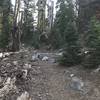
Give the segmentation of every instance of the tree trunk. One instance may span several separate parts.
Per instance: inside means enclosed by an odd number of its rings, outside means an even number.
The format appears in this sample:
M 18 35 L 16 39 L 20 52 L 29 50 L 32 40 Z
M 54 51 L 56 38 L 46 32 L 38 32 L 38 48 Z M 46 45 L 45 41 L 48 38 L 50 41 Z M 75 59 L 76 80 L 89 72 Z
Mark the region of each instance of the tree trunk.
M 19 23 L 17 21 L 20 8 L 20 0 L 16 0 L 14 12 L 14 16 L 13 23 L 12 36 L 12 48 L 11 46 L 12 51 L 16 51 L 20 49 L 20 36 L 19 27 L 17 23 Z

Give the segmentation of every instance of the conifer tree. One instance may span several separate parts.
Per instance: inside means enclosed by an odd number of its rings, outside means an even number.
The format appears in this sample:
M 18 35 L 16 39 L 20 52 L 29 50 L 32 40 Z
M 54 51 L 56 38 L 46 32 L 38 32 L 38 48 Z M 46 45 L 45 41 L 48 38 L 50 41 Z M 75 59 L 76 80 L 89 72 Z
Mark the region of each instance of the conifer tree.
M 11 12 L 11 1 L 9 0 L 0 0 L 0 18 L 1 22 L 0 20 L 1 29 L 0 30 L 1 30 L 0 35 L 0 47 L 4 48 L 8 45 L 9 41 L 10 34 L 11 28 L 11 14 L 10 16 Z
M 100 66 L 100 22 L 96 17 L 92 17 L 89 25 L 88 30 L 84 37 L 85 37 L 84 40 L 85 38 L 84 42 L 85 40 L 85 46 L 88 50 L 89 51 L 85 54 L 83 62 L 83 66 L 86 68 L 94 68 L 98 67 L 99 64 Z
M 58 60 L 61 62 L 59 63 L 65 65 L 70 66 L 76 64 L 77 64 L 81 61 L 78 54 L 79 52 L 79 47 L 77 42 L 78 38 L 78 34 L 77 30 L 76 21 L 75 22 L 76 16 L 74 11 L 74 7 L 73 0 L 58 0 L 57 4 L 58 10 L 56 16 L 54 27 L 54 29 L 52 33 L 52 37 L 54 37 L 54 41 L 51 41 L 53 42 L 51 43 L 55 46 L 54 42 L 55 42 L 56 43 L 56 47 L 60 47 L 64 48 L 64 52 L 63 57 L 60 58 L 62 59 Z

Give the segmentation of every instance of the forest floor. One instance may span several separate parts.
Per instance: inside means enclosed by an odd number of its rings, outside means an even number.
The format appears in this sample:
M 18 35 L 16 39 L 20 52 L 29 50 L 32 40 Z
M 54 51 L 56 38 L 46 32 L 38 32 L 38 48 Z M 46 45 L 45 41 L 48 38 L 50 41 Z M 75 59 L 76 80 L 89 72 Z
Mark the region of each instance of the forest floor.
M 34 51 L 33 49 L 28 49 L 24 50 L 20 51 L 22 52 L 11 53 L 8 57 L 8 55 L 3 58 L 1 58 L 0 65 L 1 69 L 0 67 L 0 100 L 100 100 L 100 72 L 97 70 L 87 70 L 83 68 L 84 67 L 77 65 L 79 66 L 69 67 L 71 68 L 61 66 L 59 65 L 54 61 L 56 58 L 57 53 L 56 52 L 52 52 L 44 51 L 43 50 L 39 51 L 37 50 L 35 53 L 38 52 L 40 55 L 48 57 L 48 59 L 41 60 L 39 59 L 35 61 L 32 60 L 32 56 L 34 55 Z M 1 95 L 4 87 L 4 80 L 7 80 L 8 76 L 9 78 L 10 76 L 11 80 L 15 78 L 13 77 L 16 77 L 16 79 L 13 83 L 8 90 L 6 89 L 3 96 Z M 30 98 L 26 99 L 18 99 L 22 96 L 21 94 L 25 92 L 26 90 Z M 11 86 L 14 87 L 14 86 L 17 88 L 11 88 Z M 27 72 L 23 74 L 23 71 Z M 2 83 L 3 85 L 3 86 L 1 85 Z

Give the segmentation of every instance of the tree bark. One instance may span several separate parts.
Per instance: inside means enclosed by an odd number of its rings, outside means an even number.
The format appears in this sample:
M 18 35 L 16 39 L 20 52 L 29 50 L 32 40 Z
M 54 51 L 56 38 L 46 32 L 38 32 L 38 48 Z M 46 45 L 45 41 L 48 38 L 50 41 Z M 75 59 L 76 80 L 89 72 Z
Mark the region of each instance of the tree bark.
M 16 0 L 15 4 L 14 15 L 13 23 L 12 36 L 12 48 L 11 46 L 12 51 L 18 51 L 20 48 L 20 34 L 17 20 L 20 8 L 20 0 Z

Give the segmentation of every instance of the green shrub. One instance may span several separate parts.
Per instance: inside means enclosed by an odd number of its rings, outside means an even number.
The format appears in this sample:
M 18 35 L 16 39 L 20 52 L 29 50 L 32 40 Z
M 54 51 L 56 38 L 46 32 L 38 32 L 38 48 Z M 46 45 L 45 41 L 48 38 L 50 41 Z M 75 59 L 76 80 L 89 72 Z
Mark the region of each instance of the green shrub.
M 79 51 L 79 47 L 71 46 L 72 47 L 68 47 L 65 52 L 64 54 L 63 52 L 63 56 L 59 59 L 59 63 L 62 65 L 70 67 L 71 66 L 75 65 L 80 64 L 82 59 Z
M 84 59 L 82 65 L 86 68 L 92 68 L 90 69 L 94 68 L 97 68 L 98 66 L 99 64 L 100 66 L 100 51 L 96 50 L 93 50 L 91 51 L 84 56 Z

